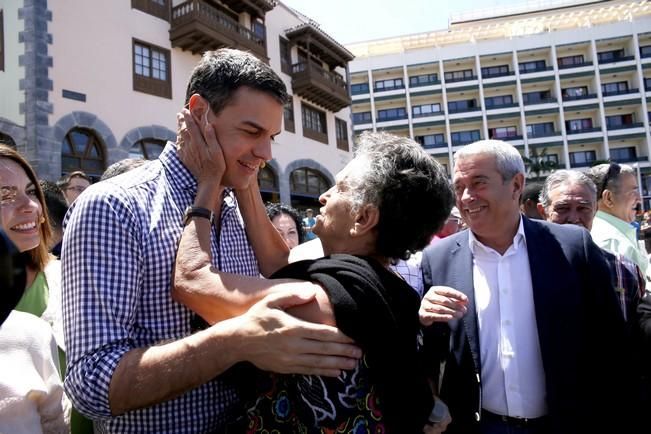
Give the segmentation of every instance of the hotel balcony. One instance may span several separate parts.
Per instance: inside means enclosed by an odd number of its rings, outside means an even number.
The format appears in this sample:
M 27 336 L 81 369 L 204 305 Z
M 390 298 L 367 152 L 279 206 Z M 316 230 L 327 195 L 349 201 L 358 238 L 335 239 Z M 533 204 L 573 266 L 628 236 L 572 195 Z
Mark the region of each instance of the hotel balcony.
M 228 47 L 248 50 L 263 60 L 267 60 L 266 39 L 250 30 L 210 4 L 202 0 L 189 0 L 172 7 L 170 33 L 171 46 L 190 51 L 194 54 L 199 54 L 207 50 L 211 50 L 223 47 Z
M 328 71 L 322 67 L 311 62 L 300 62 L 292 65 L 292 88 L 296 94 L 321 106 L 330 111 L 336 112 L 351 104 L 351 100 L 348 94 L 346 83 L 342 76 L 334 72 Z

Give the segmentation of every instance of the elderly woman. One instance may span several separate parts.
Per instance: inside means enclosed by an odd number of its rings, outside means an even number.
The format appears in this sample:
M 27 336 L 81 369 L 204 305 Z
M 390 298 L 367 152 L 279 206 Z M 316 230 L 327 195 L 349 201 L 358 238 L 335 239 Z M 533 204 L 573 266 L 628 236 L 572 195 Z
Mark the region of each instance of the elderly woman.
M 419 297 L 403 279 L 389 269 L 390 263 L 423 248 L 449 215 L 453 199 L 444 170 L 412 140 L 383 133 L 365 133 L 360 138 L 355 157 L 336 177 L 336 184 L 320 197 L 321 208 L 313 230 L 322 240 L 325 257 L 293 263 L 280 269 L 268 280 L 222 273 L 210 266 L 210 251 L 202 240 L 208 239 L 211 224 L 207 218 L 191 218 L 184 230 L 178 253 L 175 274 L 174 296 L 210 322 L 239 315 L 267 294 L 285 290 L 315 294 L 310 302 L 289 309 L 295 315 L 312 321 L 336 325 L 362 348 L 364 356 L 352 371 L 343 372 L 336 378 L 313 376 L 265 374 L 266 380 L 257 380 L 258 395 L 247 411 L 247 432 L 327 432 L 331 430 L 403 433 L 422 432 L 433 408 L 433 399 L 426 376 L 419 366 L 418 349 L 419 323 L 418 319 Z M 195 206 L 212 209 L 220 195 L 220 175 L 224 170 L 223 160 L 219 161 L 218 145 L 206 139 L 208 144 L 186 146 L 180 153 L 183 161 L 198 178 L 199 185 Z M 212 297 L 221 301 L 210 309 L 205 301 Z

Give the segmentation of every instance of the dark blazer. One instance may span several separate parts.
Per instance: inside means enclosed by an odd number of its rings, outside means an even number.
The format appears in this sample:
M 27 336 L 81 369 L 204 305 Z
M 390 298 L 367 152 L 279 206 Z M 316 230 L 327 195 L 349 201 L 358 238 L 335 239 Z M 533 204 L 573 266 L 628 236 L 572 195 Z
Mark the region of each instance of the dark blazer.
M 586 230 L 575 225 L 557 225 L 522 217 L 531 273 L 538 334 L 546 380 L 547 404 L 554 433 L 576 433 L 589 432 L 589 427 L 599 427 L 600 433 L 612 420 L 617 432 L 622 432 L 621 418 L 627 391 L 621 389 L 630 382 L 621 380 L 626 371 L 624 323 L 603 257 Z M 425 250 L 422 260 L 425 289 L 432 285 L 446 285 L 461 291 L 469 298 L 468 312 L 462 319 L 434 325 L 426 329 L 426 345 L 435 375 L 440 374 L 439 393 L 450 409 L 453 421 L 446 433 L 478 433 L 481 414 L 481 364 L 473 285 L 473 261 L 469 245 L 469 232 L 464 231 L 444 239 Z M 444 362 L 443 373 L 437 372 L 439 362 Z

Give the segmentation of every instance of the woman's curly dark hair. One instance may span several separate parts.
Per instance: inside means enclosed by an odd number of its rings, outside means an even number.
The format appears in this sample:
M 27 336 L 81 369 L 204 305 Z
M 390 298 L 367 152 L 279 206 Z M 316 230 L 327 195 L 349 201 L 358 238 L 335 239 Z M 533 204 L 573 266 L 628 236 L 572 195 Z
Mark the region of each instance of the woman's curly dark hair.
M 267 203 L 266 208 L 267 214 L 270 220 L 272 220 L 277 216 L 283 214 L 287 215 L 292 218 L 295 223 L 298 235 L 299 241 L 299 245 L 303 243 L 305 239 L 305 232 L 302 220 L 297 210 L 292 207 L 291 206 L 279 203 Z
M 432 237 L 442 226 L 448 217 L 454 203 L 454 198 L 445 169 L 412 140 L 386 133 L 378 133 L 364 132 L 358 138 L 358 147 L 354 157 L 368 160 L 368 169 L 356 172 L 349 181 L 353 196 L 353 211 L 366 204 L 371 204 L 379 208 L 379 219 L 377 230 L 376 253 L 391 259 L 407 259 L 411 254 L 424 248 Z

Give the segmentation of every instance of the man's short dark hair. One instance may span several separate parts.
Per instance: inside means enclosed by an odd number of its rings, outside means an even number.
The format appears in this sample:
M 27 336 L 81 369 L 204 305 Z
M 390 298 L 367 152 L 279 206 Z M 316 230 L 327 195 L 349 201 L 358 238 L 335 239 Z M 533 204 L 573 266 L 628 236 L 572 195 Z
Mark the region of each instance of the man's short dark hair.
M 284 214 L 292 218 L 296 226 L 299 240 L 299 244 L 303 243 L 305 238 L 305 233 L 302 220 L 297 210 L 290 206 L 284 204 L 276 203 L 267 203 L 266 208 L 267 214 L 270 220 L 273 220 L 276 216 Z
M 544 184 L 533 181 L 532 183 L 526 183 L 525 187 L 521 195 L 520 200 L 520 204 L 526 204 L 527 200 L 531 200 L 535 203 L 538 203 L 539 197 Z
M 143 165 L 149 161 L 141 158 L 125 158 L 127 159 L 120 160 L 112 164 L 105 170 L 100 179 L 100 181 L 103 181 L 124 173 L 139 167 Z
M 432 235 L 440 229 L 450 214 L 454 200 L 450 183 L 443 167 L 424 151 L 420 145 L 410 139 L 386 133 L 374 133 L 364 132 L 359 137 L 355 158 L 367 159 L 368 165 L 367 169 L 352 175 L 351 184 L 354 210 L 366 204 L 371 204 L 379 208 L 379 221 L 377 227 L 376 253 L 390 259 L 407 259 L 411 253 L 421 250 L 428 245 Z
M 230 102 L 235 91 L 244 86 L 272 95 L 280 104 L 284 104 L 289 100 L 285 84 L 279 76 L 266 64 L 250 53 L 233 49 L 223 48 L 218 50 L 205 52 L 201 60 L 192 72 L 187 88 L 185 102 L 186 106 L 193 94 L 198 94 L 207 100 L 213 112 L 217 114 Z

